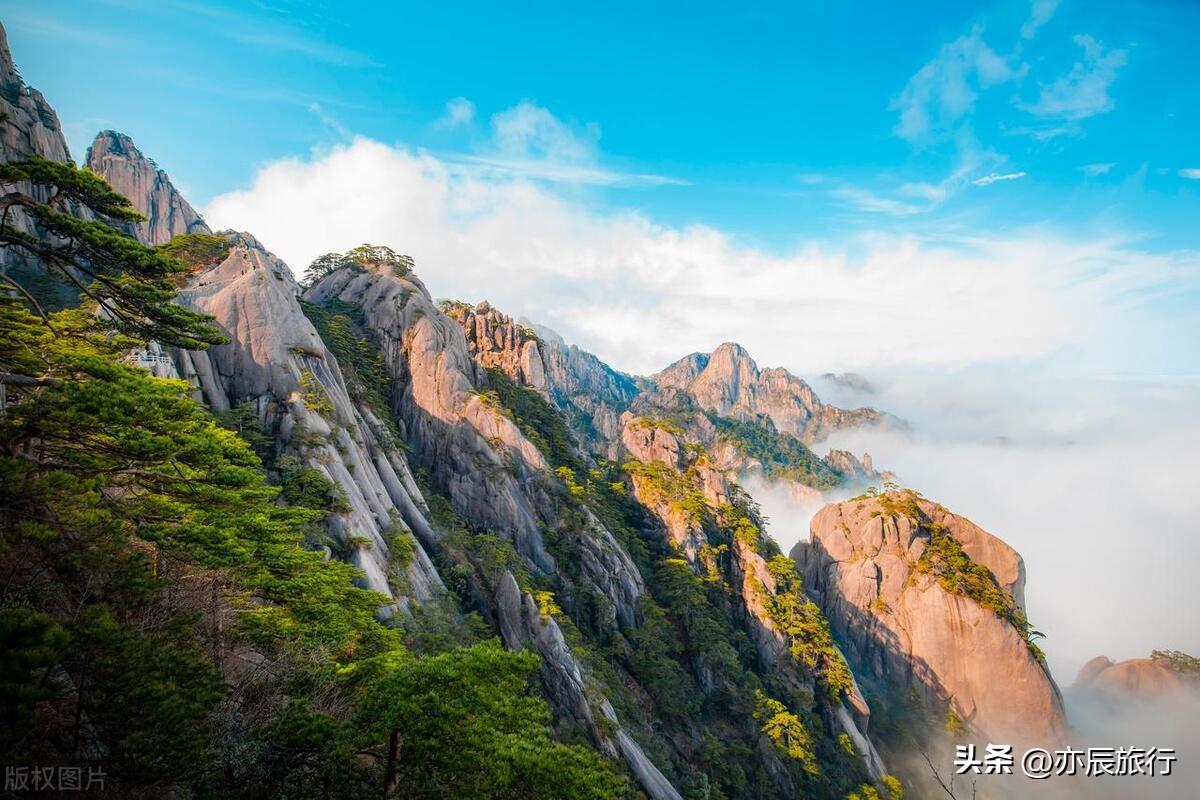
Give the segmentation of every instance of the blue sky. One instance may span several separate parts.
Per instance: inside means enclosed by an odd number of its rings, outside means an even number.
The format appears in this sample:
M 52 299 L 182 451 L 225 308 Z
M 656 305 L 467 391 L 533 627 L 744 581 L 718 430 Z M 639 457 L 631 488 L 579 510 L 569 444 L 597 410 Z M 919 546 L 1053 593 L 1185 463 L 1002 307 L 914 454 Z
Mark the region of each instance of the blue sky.
M 1029 2 L 698 4 L 608 4 L 588 10 L 562 3 L 528 3 L 518 15 L 499 4 L 373 3 L 203 3 L 172 0 L 0 3 L 21 68 L 59 109 L 77 159 L 97 128 L 116 127 L 133 135 L 200 203 L 246 182 L 263 163 L 341 141 L 347 132 L 451 155 L 477 146 L 470 130 L 436 125 L 453 97 L 471 101 L 478 122 L 528 99 L 595 141 L 607 169 L 670 177 L 687 184 L 635 185 L 592 192 L 592 201 L 641 208 L 666 224 L 711 223 L 769 247 L 787 245 L 813 232 L 859 225 L 969 225 L 985 219 L 992 228 L 1050 222 L 1084 231 L 1120 223 L 1153 248 L 1194 245 L 1192 222 L 1200 208 L 1200 184 L 1179 171 L 1199 168 L 1200 82 L 1187 78 L 1200 70 L 1192 39 L 1200 24 L 1200 8 L 1188 3 L 1039 3 L 1037 21 Z M 1023 173 L 1020 178 L 977 186 L 971 181 Z
M 183 0 L 46 0 L 36 5 L 0 1 L 0 11 L 21 71 L 55 104 L 77 159 L 99 128 L 122 129 L 164 167 L 213 224 L 251 230 L 299 271 L 316 254 L 371 239 L 413 254 L 435 294 L 489 300 L 552 325 L 627 370 L 649 370 L 671 356 L 739 338 L 767 362 L 811 369 L 1048 359 L 1097 374 L 1196 373 L 1200 359 L 1182 344 L 1200 325 L 1200 270 L 1195 223 L 1200 206 L 1200 62 L 1191 39 L 1200 26 L 1200 6 L 1185 2 L 1107 3 L 1043 0 L 961 3 L 608 4 L 588 9 L 560 3 L 526 4 L 519 15 L 496 4 L 218 3 Z

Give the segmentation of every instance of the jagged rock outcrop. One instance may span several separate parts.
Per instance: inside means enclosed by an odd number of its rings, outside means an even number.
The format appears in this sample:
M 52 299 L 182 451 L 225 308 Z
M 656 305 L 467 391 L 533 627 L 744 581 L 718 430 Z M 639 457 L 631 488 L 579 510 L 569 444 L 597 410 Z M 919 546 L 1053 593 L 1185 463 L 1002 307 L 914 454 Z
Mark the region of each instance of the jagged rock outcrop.
M 1166 700 L 1191 696 L 1200 696 L 1200 691 L 1196 685 L 1185 680 L 1178 671 L 1160 659 L 1142 658 L 1114 662 L 1107 657 L 1099 656 L 1088 662 L 1080 671 L 1072 688 L 1073 691 L 1098 692 L 1116 699 Z
M 277 437 L 282 451 L 298 456 L 304 464 L 321 472 L 339 488 L 350 509 L 330 516 L 328 526 L 348 551 L 349 560 L 364 572 L 367 587 L 395 597 L 402 606 L 409 597 L 424 601 L 436 597 L 444 587 L 424 548 L 432 545 L 433 533 L 423 515 L 426 506 L 401 451 L 369 409 L 359 409 L 351 401 L 336 360 L 304 314 L 298 302 L 299 288 L 286 264 L 265 250 L 251 235 L 232 235 L 230 251 L 222 261 L 196 271 L 179 295 L 181 304 L 211 316 L 230 342 L 201 352 L 174 351 L 176 371 L 196 387 L 198 398 L 217 411 L 247 403 L 269 432 Z M 417 536 L 413 560 L 399 572 L 391 561 L 392 536 Z
M 469 351 L 478 363 L 485 368 L 500 368 L 513 380 L 523 385 L 546 392 L 547 381 L 538 337 L 532 328 L 515 323 L 510 317 L 483 301 L 473 307 L 466 303 L 444 302 L 440 308 L 463 328 Z
M 582 444 L 603 457 L 615 459 L 619 456 L 620 416 L 638 393 L 638 387 L 632 378 L 611 368 L 594 355 L 566 342 L 555 332 L 542 326 L 517 322 L 485 301 L 475 305 L 446 301 L 441 308 L 463 328 L 471 354 L 482 367 L 500 368 L 514 381 L 542 392 L 563 412 Z
M 549 573 L 556 567 L 545 546 L 541 526 L 557 524 L 556 504 L 540 485 L 549 466 L 541 452 L 486 395 L 487 375 L 474 358 L 463 326 L 439 310 L 416 275 L 368 266 L 357 269 L 340 269 L 309 288 L 305 297 L 316 304 L 333 298 L 361 307 L 366 323 L 382 344 L 385 366 L 392 378 L 394 411 L 404 423 L 417 456 L 447 493 L 457 513 L 471 525 L 496 532 L 512 540 L 534 568 Z M 594 519 L 589 519 L 587 529 L 577 540 L 586 577 L 611 602 L 617 619 L 627 624 L 636 618 L 636 597 L 644 591 L 636 568 L 608 531 Z M 475 353 L 512 353 L 514 348 L 491 348 L 481 342 L 490 341 L 486 311 L 479 326 L 473 326 Z M 538 364 L 536 342 L 527 339 L 526 354 Z M 493 364 L 518 368 L 519 364 L 496 354 Z M 516 343 L 518 335 L 510 329 L 503 340 Z
M 895 492 L 882 497 L 864 497 L 824 507 L 811 522 L 812 540 L 799 543 L 791 553 L 804 574 L 807 588 L 822 607 L 860 680 L 867 680 L 884 690 L 915 688 L 931 711 L 940 715 L 952 709 L 971 729 L 996 741 L 1060 742 L 1067 731 L 1060 691 L 1016 624 L 971 596 L 947 589 L 963 576 L 956 574 L 941 582 L 936 571 L 944 565 L 931 544 L 931 536 L 950 536 L 973 563 L 989 569 L 997 589 L 1007 593 L 1023 615 L 1024 565 L 1019 555 L 1001 540 L 936 504 L 907 493 Z
M 144 244 L 155 245 L 167 243 L 174 235 L 192 233 L 212 233 L 199 214 L 175 188 L 166 173 L 140 152 L 129 136 L 110 130 L 105 130 L 97 134 L 85 157 L 85 166 L 108 181 L 114 189 L 131 200 L 135 209 L 148 218 L 142 222 L 121 224 L 124 229 Z
M 659 389 L 675 389 L 693 396 L 702 409 L 743 421 L 753 422 L 763 415 L 769 417 L 779 431 L 792 434 L 807 442 L 819 440 L 835 430 L 884 421 L 884 415 L 871 408 L 844 410 L 821 402 L 809 385 L 783 368 L 760 369 L 740 344 L 724 343 L 710 355 L 695 353 L 681 359 L 652 377 Z
M 828 452 L 822 459 L 830 468 L 844 477 L 847 482 L 858 484 L 866 484 L 876 482 L 886 475 L 875 470 L 873 460 L 869 453 L 864 453 L 861 459 L 849 451 L 835 449 Z

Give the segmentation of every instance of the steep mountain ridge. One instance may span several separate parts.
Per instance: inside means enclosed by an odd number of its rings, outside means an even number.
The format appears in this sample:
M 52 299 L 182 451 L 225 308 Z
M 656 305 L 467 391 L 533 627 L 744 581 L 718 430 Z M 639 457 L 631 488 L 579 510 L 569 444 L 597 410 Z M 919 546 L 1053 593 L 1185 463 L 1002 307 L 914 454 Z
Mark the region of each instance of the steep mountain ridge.
M 146 222 L 124 223 L 123 228 L 142 243 L 150 245 L 164 244 L 177 234 L 212 232 L 199 214 L 176 189 L 165 172 L 141 153 L 130 137 L 112 130 L 106 130 L 97 134 L 87 151 L 84 161 L 86 167 L 107 180 L 114 189 L 130 199 L 137 210 L 147 217 Z
M 794 435 L 809 443 L 819 440 L 839 429 L 884 422 L 886 416 L 871 408 L 845 410 L 823 403 L 806 382 L 782 368 L 760 369 L 744 348 L 734 343 L 724 343 L 710 354 L 692 353 L 651 377 L 660 390 L 674 389 L 692 396 L 703 409 L 744 422 L 753 422 L 761 416 L 768 416 L 780 432 Z
M 566 416 L 581 443 L 595 453 L 615 461 L 619 456 L 620 417 L 640 391 L 634 379 L 613 369 L 592 354 L 566 342 L 556 333 L 542 326 L 520 324 L 485 301 L 473 306 L 466 303 L 447 301 L 441 304 L 442 310 L 463 328 L 471 354 L 482 367 L 502 369 L 509 378 L 545 394 Z
M 401 601 L 433 599 L 444 587 L 425 551 L 433 535 L 423 515 L 427 505 L 414 481 L 399 445 L 372 410 L 352 403 L 337 362 L 301 309 L 298 287 L 288 267 L 247 233 L 230 235 L 230 250 L 222 260 L 196 272 L 179 295 L 181 304 L 210 315 L 231 342 L 200 352 L 176 350 L 172 353 L 177 372 L 196 388 L 198 397 L 218 412 L 245 407 L 276 443 L 277 457 L 292 455 L 333 483 L 346 508 L 328 516 L 328 528 L 356 567 L 364 571 L 366 586 Z M 397 538 L 415 535 L 424 542 L 413 542 L 414 557 L 398 569 L 392 554 Z
M 41 92 L 25 83 L 12 58 L 4 25 L 0 22 L 0 164 L 33 156 L 60 163 L 72 162 L 59 117 Z M 66 307 L 78 301 L 78 291 L 62 283 L 47 279 L 44 272 L 17 248 L 0 247 L 0 267 L 47 309 Z M 8 224 L 25 233 L 44 236 L 44 231 L 21 208 L 11 210 Z M 50 200 L 49 194 L 42 189 L 25 182 L 10 187 L 43 203 Z M 73 212 L 84 218 L 92 218 L 89 212 L 74 207 Z
M 566 575 L 547 548 L 543 531 L 553 529 L 571 537 L 578 571 L 573 577 L 606 601 L 612 613 L 604 624 L 616 630 L 636 627 L 639 617 L 638 599 L 645 591 L 640 572 L 609 530 L 586 507 L 577 516 L 573 531 L 561 530 L 570 523 L 559 514 L 544 455 L 486 392 L 487 376 L 471 357 L 463 329 L 438 309 L 422 283 L 411 272 L 388 265 L 364 264 L 354 269 L 344 268 L 322 278 L 305 292 L 305 301 L 317 304 L 338 303 L 356 306 L 382 349 L 385 368 L 392 382 L 392 411 L 408 435 L 414 456 L 448 498 L 456 514 L 469 526 L 511 539 L 524 564 L 536 573 Z M 670 800 L 680 796 L 621 725 L 610 703 L 596 684 L 587 682 L 555 619 L 542 611 L 529 588 L 519 586 L 510 568 L 496 579 L 479 572 L 477 590 L 509 647 L 532 646 L 543 658 L 543 678 L 551 700 L 562 715 L 581 727 L 593 744 L 609 754 L 622 756 L 640 785 L 650 796 Z

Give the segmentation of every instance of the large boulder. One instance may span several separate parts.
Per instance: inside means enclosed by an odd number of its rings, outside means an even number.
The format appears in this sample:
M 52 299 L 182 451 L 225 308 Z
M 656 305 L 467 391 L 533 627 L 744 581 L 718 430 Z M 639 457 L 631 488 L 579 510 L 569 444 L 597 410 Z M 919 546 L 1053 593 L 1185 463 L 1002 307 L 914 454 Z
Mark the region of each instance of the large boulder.
M 1072 689 L 1098 692 L 1120 699 L 1139 699 L 1162 700 L 1194 696 L 1197 686 L 1188 682 L 1164 660 L 1155 658 L 1140 658 L 1114 662 L 1106 657 L 1100 656 L 1088 662 L 1081 670 Z
M 1019 555 L 1003 541 L 937 504 L 906 493 L 896 492 L 882 497 L 864 497 L 824 507 L 812 520 L 810 541 L 799 543 L 792 552 L 809 590 L 822 607 L 858 676 L 880 689 L 916 689 L 929 710 L 940 715 L 953 711 L 973 732 L 999 740 L 1049 743 L 1061 741 L 1068 732 L 1060 692 L 1024 629 L 1024 565 Z M 939 577 L 942 548 L 930 549 L 932 536 L 950 537 L 970 563 L 986 567 L 990 580 L 976 571 L 974 591 L 961 589 L 954 576 Z M 980 589 L 990 586 L 993 592 L 985 597 Z

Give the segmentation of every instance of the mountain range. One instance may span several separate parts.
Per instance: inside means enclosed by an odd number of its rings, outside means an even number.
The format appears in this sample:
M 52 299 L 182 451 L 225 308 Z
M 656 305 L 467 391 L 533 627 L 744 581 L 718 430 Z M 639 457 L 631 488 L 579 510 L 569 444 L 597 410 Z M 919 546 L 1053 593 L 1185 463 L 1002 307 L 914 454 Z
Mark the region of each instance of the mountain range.
M 1025 564 L 1013 548 L 961 515 L 896 483 L 869 458 L 822 446 L 830 433 L 863 426 L 904 426 L 885 411 L 824 404 L 806 381 L 782 368 L 762 368 L 735 342 L 683 357 L 651 376 L 630 376 L 534 322 L 518 321 L 488 303 L 435 299 L 420 277 L 420 261 L 370 244 L 307 265 L 285 264 L 250 232 L 213 231 L 162 170 L 123 133 L 102 131 L 82 161 L 145 216 L 122 231 L 145 245 L 189 254 L 176 303 L 209 316 L 227 342 L 199 351 L 148 343 L 125 356 L 160 377 L 184 382 L 186 394 L 256 446 L 270 480 L 283 486 L 300 471 L 331 497 L 311 547 L 355 567 L 358 584 L 387 598 L 377 615 L 400 631 L 431 623 L 464 628 L 474 620 L 508 649 L 535 652 L 556 738 L 584 743 L 617 765 L 650 798 L 900 796 L 900 780 L 917 796 L 932 796 L 931 776 L 909 757 L 915 748 L 941 753 L 947 729 L 964 740 L 1025 742 L 1050 747 L 1071 739 L 1061 693 L 1042 656 L 1024 605 Z M 43 96 L 25 85 L 0 41 L 4 162 L 33 155 L 64 164 L 70 159 L 58 120 Z M 760 482 L 784 487 L 797 496 L 833 500 L 812 519 L 810 538 L 783 554 L 747 485 Z M 1090 669 L 1087 681 L 1115 683 L 1132 668 L 1103 664 Z M 46 287 L 47 305 L 67 305 L 72 295 Z M 12 274 L 33 275 L 36 267 L 5 256 Z

